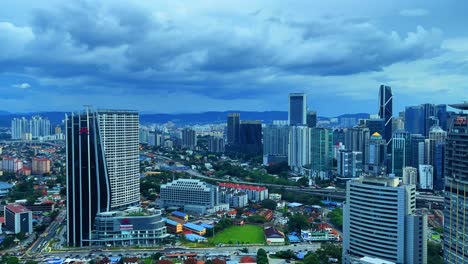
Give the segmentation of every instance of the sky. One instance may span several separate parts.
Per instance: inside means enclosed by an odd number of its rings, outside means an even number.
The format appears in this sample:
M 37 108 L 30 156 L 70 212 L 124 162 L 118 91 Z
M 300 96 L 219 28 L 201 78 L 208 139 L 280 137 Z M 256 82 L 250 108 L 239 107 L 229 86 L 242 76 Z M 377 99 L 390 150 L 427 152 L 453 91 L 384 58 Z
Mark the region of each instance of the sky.
M 468 15 L 468 1 L 401 1 L 334 0 L 322 1 L 172 1 L 125 1 L 121 0 L 95 1 L 18 1 L 0 1 L 0 110 L 12 112 L 55 111 L 73 111 L 82 109 L 84 104 L 99 108 L 135 109 L 145 113 L 185 113 L 234 110 L 257 111 L 288 110 L 288 93 L 303 92 L 308 95 L 308 107 L 322 116 L 334 116 L 345 113 L 377 113 L 378 86 L 382 84 L 391 86 L 394 94 L 394 114 L 408 106 L 424 103 L 458 103 L 468 99 Z

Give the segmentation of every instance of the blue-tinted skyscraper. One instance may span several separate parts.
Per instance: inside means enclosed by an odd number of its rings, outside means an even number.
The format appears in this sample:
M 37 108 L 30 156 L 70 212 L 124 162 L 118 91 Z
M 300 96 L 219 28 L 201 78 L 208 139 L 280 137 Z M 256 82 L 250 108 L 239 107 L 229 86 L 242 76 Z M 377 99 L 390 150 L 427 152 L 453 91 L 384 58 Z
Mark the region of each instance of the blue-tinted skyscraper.
M 385 140 L 386 140 L 387 144 L 387 153 L 390 153 L 392 149 L 391 147 L 392 143 L 392 125 L 393 103 L 393 98 L 392 91 L 390 86 L 381 85 L 379 91 L 379 117 L 384 120 L 384 132 L 382 135 Z
M 395 176 L 399 177 L 403 177 L 403 169 L 408 166 L 410 166 L 411 153 L 410 140 L 410 134 L 405 131 L 396 131 L 393 137 L 392 152 L 392 172 Z
M 262 154 L 262 126 L 261 121 L 242 121 L 240 125 L 240 148 L 241 152 L 248 154 L 253 154 L 258 155 Z
M 289 95 L 289 114 L 288 118 L 289 122 L 289 125 L 293 126 L 302 125 L 306 125 L 306 117 L 307 113 L 306 109 L 307 109 L 306 95 L 303 93 L 292 93 L 290 94 Z
M 422 107 L 420 106 L 407 106 L 405 110 L 405 130 L 412 134 L 423 134 L 423 125 L 424 127 L 423 118 L 423 114 Z

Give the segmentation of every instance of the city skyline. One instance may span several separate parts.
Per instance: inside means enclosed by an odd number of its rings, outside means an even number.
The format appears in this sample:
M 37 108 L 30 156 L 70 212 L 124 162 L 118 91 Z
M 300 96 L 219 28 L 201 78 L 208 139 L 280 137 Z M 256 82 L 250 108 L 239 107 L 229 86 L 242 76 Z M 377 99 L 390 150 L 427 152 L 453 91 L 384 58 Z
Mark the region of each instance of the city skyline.
M 360 1 L 358 11 L 353 1 L 345 3 L 338 1 L 323 3 L 298 2 L 293 5 L 272 4 L 260 1 L 254 2 L 219 3 L 208 1 L 180 4 L 120 1 L 112 4 L 87 1 L 65 3 L 53 1 L 41 2 L 0 3 L 0 41 L 4 44 L 0 56 L 0 88 L 3 96 L 0 102 L 4 110 L 13 112 L 50 111 L 72 111 L 87 103 L 105 108 L 122 108 L 154 113 L 188 113 L 242 109 L 251 111 L 286 110 L 289 104 L 284 95 L 293 92 L 304 92 L 308 97 L 309 108 L 322 116 L 334 116 L 348 112 L 356 113 L 361 112 L 376 113 L 375 88 L 382 84 L 392 86 L 394 98 L 394 116 L 406 106 L 428 103 L 460 102 L 467 99 L 458 95 L 468 93 L 465 75 L 468 38 L 460 21 L 465 21 L 463 3 L 428 1 L 380 3 Z

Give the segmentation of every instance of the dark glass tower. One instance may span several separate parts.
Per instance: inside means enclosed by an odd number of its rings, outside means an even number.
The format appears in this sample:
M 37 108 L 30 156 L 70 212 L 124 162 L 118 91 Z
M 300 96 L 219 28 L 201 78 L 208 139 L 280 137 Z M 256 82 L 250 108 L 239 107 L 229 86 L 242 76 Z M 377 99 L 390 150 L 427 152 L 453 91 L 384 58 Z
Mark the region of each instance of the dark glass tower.
M 290 94 L 289 95 L 289 125 L 293 126 L 302 125 L 306 125 L 306 108 L 307 110 L 306 101 L 306 95 L 303 93 L 292 93 Z
M 228 145 L 234 145 L 239 144 L 240 138 L 240 114 L 238 113 L 229 113 L 227 119 L 227 141 Z
M 393 102 L 393 98 L 392 91 L 390 86 L 381 85 L 379 91 L 379 117 L 384 120 L 384 132 L 382 135 L 385 140 L 386 140 L 387 144 L 387 153 L 391 153 L 392 149 L 392 124 Z
M 449 130 L 447 136 L 445 152 L 445 189 L 444 224 L 444 263 L 453 264 L 465 263 L 468 258 L 468 241 L 466 229 L 468 231 L 468 114 L 464 113 L 455 117 L 453 124 Z M 462 110 L 468 110 L 468 103 L 450 106 Z
M 314 127 L 316 127 L 317 123 L 317 113 L 313 111 L 311 111 L 307 113 L 307 126 L 311 128 Z
M 67 193 L 67 242 L 69 246 L 80 247 L 90 245 L 94 221 L 97 213 L 105 212 L 122 209 L 139 204 L 140 195 L 139 182 L 138 137 L 138 113 L 131 111 L 121 111 L 105 110 L 96 112 L 87 110 L 85 113 L 75 114 L 66 117 L 66 133 Z
M 262 146 L 262 126 L 261 121 L 243 121 L 240 125 L 240 149 L 242 153 L 260 155 L 262 154 L 263 147 Z

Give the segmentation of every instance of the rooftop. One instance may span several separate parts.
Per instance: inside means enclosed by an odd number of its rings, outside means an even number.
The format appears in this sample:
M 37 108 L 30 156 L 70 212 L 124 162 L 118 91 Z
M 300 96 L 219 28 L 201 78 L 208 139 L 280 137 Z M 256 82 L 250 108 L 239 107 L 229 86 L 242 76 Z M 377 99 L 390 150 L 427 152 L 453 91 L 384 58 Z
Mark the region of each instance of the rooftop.
M 222 187 L 238 189 L 243 189 L 257 191 L 262 191 L 267 189 L 266 187 L 260 186 L 246 185 L 231 183 L 219 183 L 219 186 Z
M 16 214 L 20 213 L 29 212 L 30 210 L 21 205 L 17 204 L 12 204 L 4 206 L 9 210 Z
M 183 226 L 196 231 L 200 232 L 204 230 L 205 230 L 205 228 L 201 226 L 191 223 L 187 223 L 183 225 Z
M 14 186 L 6 182 L 1 182 L 0 180 L 0 190 L 10 189 Z
M 449 104 L 450 107 L 461 110 L 468 110 L 468 102 L 463 102 L 465 103 L 455 104 Z

